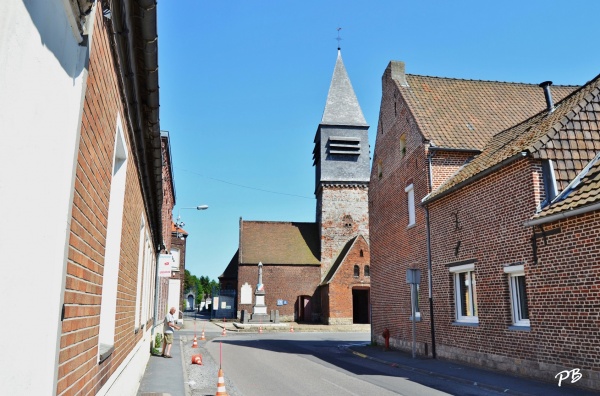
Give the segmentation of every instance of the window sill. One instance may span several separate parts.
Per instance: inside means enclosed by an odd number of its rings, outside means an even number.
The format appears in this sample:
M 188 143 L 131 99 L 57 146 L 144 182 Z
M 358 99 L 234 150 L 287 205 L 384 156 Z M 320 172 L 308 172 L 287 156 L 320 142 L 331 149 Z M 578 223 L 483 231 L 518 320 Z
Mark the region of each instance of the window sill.
M 523 326 L 513 325 L 508 327 L 508 330 L 513 331 L 521 331 L 530 332 L 531 330 L 529 326 Z
M 454 326 L 462 326 L 473 327 L 477 327 L 479 326 L 479 322 L 460 322 L 456 321 L 451 324 Z
M 422 316 L 418 315 L 416 316 L 416 320 L 414 321 L 419 322 L 421 321 L 421 317 Z M 411 321 L 413 321 L 413 317 L 411 317 L 413 316 L 409 317 L 409 321 L 413 322 Z
M 407 227 L 407 229 L 411 229 L 416 227 L 417 224 L 416 223 L 411 223 L 413 224 L 409 224 Z
M 114 351 L 114 345 L 109 345 L 101 343 L 99 345 L 99 364 L 106 360 Z

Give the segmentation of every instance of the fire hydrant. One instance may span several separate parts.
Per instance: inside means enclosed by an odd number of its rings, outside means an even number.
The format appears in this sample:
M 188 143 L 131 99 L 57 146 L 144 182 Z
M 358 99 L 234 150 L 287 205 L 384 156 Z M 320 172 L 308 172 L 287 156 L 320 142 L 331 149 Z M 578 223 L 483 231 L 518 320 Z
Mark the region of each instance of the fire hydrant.
M 389 344 L 390 332 L 388 328 L 385 328 L 382 334 L 385 340 L 385 350 L 389 350 Z

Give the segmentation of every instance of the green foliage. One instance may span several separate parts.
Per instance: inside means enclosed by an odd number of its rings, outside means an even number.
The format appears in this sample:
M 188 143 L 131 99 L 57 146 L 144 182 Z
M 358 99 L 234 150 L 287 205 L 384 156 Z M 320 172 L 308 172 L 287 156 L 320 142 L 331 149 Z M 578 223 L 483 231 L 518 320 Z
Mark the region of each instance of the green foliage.
M 195 289 L 196 293 L 196 304 L 199 304 L 207 297 L 211 296 L 213 289 L 218 290 L 219 288 L 219 284 L 217 280 L 212 280 L 207 276 L 200 276 L 199 278 L 191 274 L 186 268 L 185 272 L 184 285 L 185 290 Z
M 161 347 L 162 343 L 162 335 L 161 333 L 157 333 L 155 339 L 155 343 L 154 347 L 157 349 Z

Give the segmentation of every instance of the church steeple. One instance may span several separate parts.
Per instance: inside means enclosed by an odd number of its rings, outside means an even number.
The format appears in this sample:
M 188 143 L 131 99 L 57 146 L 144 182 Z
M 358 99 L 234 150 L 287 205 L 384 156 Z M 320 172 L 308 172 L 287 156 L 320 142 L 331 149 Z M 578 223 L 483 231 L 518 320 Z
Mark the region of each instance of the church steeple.
M 368 126 L 366 122 L 354 91 L 344 65 L 341 55 L 339 48 L 335 67 L 329 90 L 324 112 L 322 117 L 321 124 L 330 125 L 365 126 Z
M 316 218 L 320 230 L 321 244 L 321 274 L 323 280 L 336 258 L 349 239 L 361 234 L 368 242 L 368 186 L 370 178 L 370 155 L 367 124 L 349 78 L 339 49 L 323 115 L 315 136 L 314 160 L 315 170 L 315 194 L 317 199 Z

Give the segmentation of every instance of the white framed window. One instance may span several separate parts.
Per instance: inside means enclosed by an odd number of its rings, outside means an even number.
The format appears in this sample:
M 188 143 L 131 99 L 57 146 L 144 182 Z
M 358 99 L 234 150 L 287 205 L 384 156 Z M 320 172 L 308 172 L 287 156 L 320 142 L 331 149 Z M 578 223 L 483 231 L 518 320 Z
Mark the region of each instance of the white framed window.
M 128 155 L 128 151 L 120 115 L 118 115 L 116 123 L 115 144 L 113 156 L 113 164 L 108 213 L 103 277 L 102 282 L 102 294 L 100 312 L 99 337 L 99 361 L 102 361 L 108 357 L 114 348 L 118 279 L 120 260 L 122 228 L 122 222 L 124 210 L 124 203 L 126 184 L 126 174 Z
M 415 224 L 415 208 L 414 187 L 412 183 L 405 188 L 405 191 L 407 195 L 408 217 L 408 226 L 411 226 Z
M 456 322 L 474 323 L 478 323 L 477 299 L 476 286 L 476 278 L 474 268 L 474 264 L 466 264 L 452 267 L 448 270 L 453 274 L 454 280 L 455 297 L 456 317 Z
M 512 321 L 515 326 L 520 326 L 529 327 L 530 325 L 526 287 L 524 268 L 523 264 L 522 265 L 509 266 L 504 268 L 504 272 L 508 274 L 509 282 L 509 286 L 511 301 Z
M 143 277 L 142 279 L 144 265 L 145 249 L 144 250 L 145 244 L 145 223 L 143 215 L 141 219 L 140 230 L 139 246 L 138 255 L 138 268 L 136 288 L 136 299 L 134 328 L 136 332 L 140 326 L 140 316 L 142 301 L 142 289 Z

